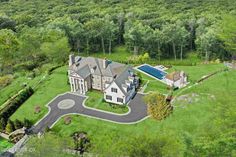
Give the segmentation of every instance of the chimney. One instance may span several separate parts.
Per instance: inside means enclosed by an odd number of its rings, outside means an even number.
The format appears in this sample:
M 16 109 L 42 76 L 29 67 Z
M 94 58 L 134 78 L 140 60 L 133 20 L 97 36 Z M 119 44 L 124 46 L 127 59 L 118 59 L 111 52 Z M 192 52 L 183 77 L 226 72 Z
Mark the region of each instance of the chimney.
M 103 60 L 103 67 L 105 70 L 108 65 L 108 61 L 105 57 Z
M 70 54 L 69 57 L 69 66 L 73 65 L 75 63 L 75 59 L 74 54 Z

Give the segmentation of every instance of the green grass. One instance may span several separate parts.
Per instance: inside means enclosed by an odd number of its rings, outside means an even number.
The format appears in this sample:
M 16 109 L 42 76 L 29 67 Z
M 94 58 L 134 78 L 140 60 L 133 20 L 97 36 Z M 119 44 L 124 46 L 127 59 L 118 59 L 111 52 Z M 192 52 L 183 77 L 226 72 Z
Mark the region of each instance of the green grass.
M 15 79 L 11 84 L 0 90 L 0 106 L 4 104 L 2 103 L 5 103 L 8 99 L 14 95 L 23 88 L 23 84 L 25 83 L 31 86 L 32 86 L 41 79 L 42 79 L 43 76 L 41 75 L 39 76 L 38 76 L 33 79 L 29 79 L 26 77 L 21 76 Z
M 90 97 L 86 100 L 85 104 L 86 106 L 102 110 L 112 112 L 121 114 L 123 113 L 127 113 L 128 111 L 128 107 L 123 105 L 110 104 L 104 101 L 103 97 L 104 97 L 102 92 L 94 90 L 90 91 L 85 94 Z
M 188 105 L 184 107 L 178 107 L 178 101 L 175 105 L 177 106 L 171 116 L 165 120 L 161 122 L 156 121 L 150 118 L 143 121 L 137 124 L 129 125 L 116 124 L 95 119 L 76 115 L 72 116 L 72 123 L 68 125 L 65 125 L 62 118 L 54 127 L 52 130 L 60 136 L 67 137 L 71 135 L 75 131 L 86 131 L 91 139 L 93 146 L 93 152 L 108 152 L 113 153 L 117 155 L 123 153 L 123 150 L 125 150 L 129 141 L 138 136 L 147 136 L 153 138 L 165 135 L 173 137 L 177 139 L 182 140 L 184 135 L 188 135 L 194 138 L 198 136 L 202 130 L 201 129 L 208 124 L 212 117 L 213 112 L 216 105 L 224 105 L 221 103 L 219 103 L 219 99 L 223 99 L 226 103 L 228 98 L 224 96 L 226 95 L 232 97 L 234 102 L 236 102 L 235 92 L 236 90 L 236 71 L 230 71 L 221 73 L 214 76 L 195 87 L 186 90 L 184 94 L 199 93 L 197 94 L 204 93 L 215 95 L 215 99 L 212 99 L 206 96 L 202 96 L 198 101 Z
M 16 119 L 23 120 L 25 117 L 35 123 L 37 121 L 45 115 L 48 111 L 48 110 L 45 106 L 46 104 L 59 94 L 69 91 L 70 91 L 70 87 L 67 83 L 67 75 L 66 70 L 67 72 L 67 66 L 66 66 L 56 69 L 48 78 L 47 76 L 46 80 L 41 83 L 33 95 L 11 116 L 12 121 Z M 34 109 L 37 105 L 41 107 L 41 112 L 38 114 L 34 114 Z
M 172 72 L 176 70 L 182 70 L 187 73 L 188 77 L 188 81 L 189 81 L 191 85 L 204 76 L 212 73 L 221 69 L 223 69 L 226 67 L 222 64 L 198 64 L 200 65 L 192 66 L 174 66 L 166 71 L 169 73 Z M 141 73 L 143 81 L 142 86 L 148 81 L 150 81 L 149 82 L 146 89 L 145 88 L 145 92 L 155 91 L 159 92 L 163 94 L 166 94 L 170 91 L 167 89 L 167 85 L 143 73 Z M 181 89 L 176 91 L 177 92 L 181 91 Z
M 170 69 L 167 71 L 171 72 L 175 70 L 182 70 L 187 73 L 188 77 L 188 79 L 191 83 L 192 82 L 199 80 L 202 77 L 209 74 L 221 69 L 225 68 L 226 67 L 222 64 L 198 64 L 200 65 L 192 66 L 174 66 Z
M 13 146 L 13 143 L 11 143 L 4 139 L 0 137 L 0 153 L 9 148 Z
M 164 94 L 167 94 L 168 92 L 167 85 L 166 85 L 163 83 L 145 74 L 140 72 L 140 73 L 142 77 L 143 82 L 142 82 L 141 86 L 144 86 L 148 81 L 148 84 L 145 90 L 144 91 L 145 93 L 149 92 L 154 91 Z

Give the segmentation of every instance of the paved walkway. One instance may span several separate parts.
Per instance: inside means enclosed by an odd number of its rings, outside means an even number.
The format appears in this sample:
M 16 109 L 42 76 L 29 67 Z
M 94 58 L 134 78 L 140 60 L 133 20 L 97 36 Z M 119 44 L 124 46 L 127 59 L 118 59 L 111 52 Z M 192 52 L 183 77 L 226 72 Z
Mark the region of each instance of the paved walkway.
M 131 100 L 128 106 L 130 107 L 130 112 L 129 112 L 125 114 L 115 114 L 103 111 L 90 108 L 85 106 L 84 104 L 85 100 L 87 97 L 70 93 L 66 93 L 62 95 L 60 95 L 55 98 L 48 104 L 49 110 L 48 114 L 32 127 L 32 132 L 34 133 L 38 133 L 44 131 L 44 130 L 47 126 L 50 128 L 63 116 L 69 114 L 77 114 L 94 118 L 121 124 L 131 124 L 136 123 L 146 118 L 147 116 L 147 108 L 143 100 L 143 94 L 137 93 L 135 97 Z M 70 106 L 72 107 L 63 109 L 57 106 L 64 100 L 72 100 L 76 103 L 75 104 Z

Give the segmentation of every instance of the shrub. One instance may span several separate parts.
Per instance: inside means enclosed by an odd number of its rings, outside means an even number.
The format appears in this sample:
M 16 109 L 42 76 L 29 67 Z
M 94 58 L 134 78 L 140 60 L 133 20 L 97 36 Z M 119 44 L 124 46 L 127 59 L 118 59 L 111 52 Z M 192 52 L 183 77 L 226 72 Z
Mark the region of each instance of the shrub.
M 0 77 L 0 88 L 2 88 L 10 84 L 13 80 L 13 76 L 11 75 L 7 75 Z
M 17 118 L 14 123 L 15 129 L 19 129 L 23 127 L 23 123 L 19 120 Z
M 22 70 L 31 71 L 38 66 L 36 62 L 30 61 L 26 62 L 25 62 L 18 64 L 16 64 L 13 68 L 14 71 L 18 71 Z
M 70 116 L 65 116 L 64 119 L 64 124 L 68 125 L 69 124 L 70 124 L 72 119 L 71 118 Z
M 7 120 L 5 118 L 1 118 L 0 121 L 0 131 L 6 130 L 5 129 L 5 128 L 7 124 Z
M 24 127 L 29 128 L 33 125 L 32 124 L 29 120 L 25 118 L 23 124 Z
M 36 114 L 37 114 L 41 112 L 41 107 L 37 105 L 36 107 L 35 105 L 34 112 Z
M 169 116 L 172 112 L 173 111 L 173 107 L 171 106 L 170 102 L 166 101 L 166 100 L 165 96 L 158 93 L 152 92 L 154 93 L 151 93 L 146 96 L 145 97 L 145 102 L 147 103 L 148 109 L 148 114 L 153 118 L 157 120 L 162 120 Z
M 8 120 L 8 122 L 6 126 L 6 132 L 10 134 L 10 133 L 14 131 L 15 129 L 14 123 L 10 120 Z
M 13 99 L 9 101 L 5 108 L 3 108 L 0 112 L 0 117 L 2 117 L 6 119 L 8 119 L 18 108 L 19 107 L 20 107 L 22 103 L 26 101 L 33 93 L 34 92 L 32 88 L 31 87 L 27 87 L 21 91 L 20 94 L 19 94 Z

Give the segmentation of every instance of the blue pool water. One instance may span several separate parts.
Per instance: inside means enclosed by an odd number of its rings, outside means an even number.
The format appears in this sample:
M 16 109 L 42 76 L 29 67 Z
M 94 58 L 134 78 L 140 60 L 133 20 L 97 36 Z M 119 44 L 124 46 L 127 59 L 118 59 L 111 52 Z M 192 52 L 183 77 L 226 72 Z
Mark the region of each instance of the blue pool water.
M 151 66 L 147 65 L 143 65 L 139 67 L 138 68 L 138 69 L 156 78 L 161 80 L 165 77 L 166 73 L 155 68 Z

